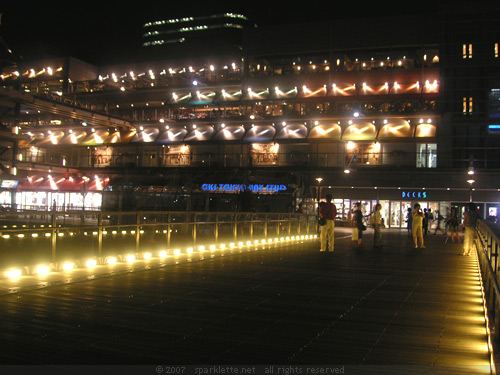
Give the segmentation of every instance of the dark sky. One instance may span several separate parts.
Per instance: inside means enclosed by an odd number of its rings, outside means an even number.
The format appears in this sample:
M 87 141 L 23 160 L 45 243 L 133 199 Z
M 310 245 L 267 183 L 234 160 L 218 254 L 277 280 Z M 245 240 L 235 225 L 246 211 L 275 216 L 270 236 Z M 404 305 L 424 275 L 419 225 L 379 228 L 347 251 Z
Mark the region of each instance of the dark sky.
M 99 2 L 91 0 L 83 2 L 67 2 L 53 1 L 31 6 L 13 1 L 0 5 L 2 16 L 0 27 L 0 36 L 10 49 L 26 60 L 47 57 L 72 56 L 94 64 L 99 64 L 115 57 L 133 53 L 141 47 L 142 24 L 149 21 L 201 14 L 214 14 L 222 12 L 237 12 L 246 15 L 258 25 L 321 21 L 338 18 L 363 17 L 376 14 L 385 15 L 404 13 L 415 13 L 429 11 L 428 4 L 436 4 L 438 0 L 413 2 L 410 10 L 404 8 L 402 1 L 385 1 L 382 7 L 381 2 L 374 2 L 370 6 L 363 2 L 314 1 L 310 2 L 248 0 L 218 1 L 191 1 L 176 0 L 150 1 L 146 0 L 129 3 Z

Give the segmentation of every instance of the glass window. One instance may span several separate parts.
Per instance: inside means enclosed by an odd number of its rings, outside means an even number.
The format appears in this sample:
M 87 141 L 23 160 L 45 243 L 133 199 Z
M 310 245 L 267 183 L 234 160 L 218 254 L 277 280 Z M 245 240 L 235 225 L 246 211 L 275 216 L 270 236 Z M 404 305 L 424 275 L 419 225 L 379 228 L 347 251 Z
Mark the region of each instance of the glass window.
M 417 168 L 437 168 L 437 144 L 417 144 L 417 158 L 416 163 Z

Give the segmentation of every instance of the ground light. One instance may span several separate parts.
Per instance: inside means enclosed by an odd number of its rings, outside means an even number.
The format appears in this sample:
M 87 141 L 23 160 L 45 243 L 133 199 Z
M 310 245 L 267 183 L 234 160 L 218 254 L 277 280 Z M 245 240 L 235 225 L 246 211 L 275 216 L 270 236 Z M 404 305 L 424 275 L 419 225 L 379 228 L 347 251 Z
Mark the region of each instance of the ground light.
M 307 239 L 312 239 L 317 238 L 317 235 L 309 235 L 305 236 L 292 236 L 270 238 L 256 239 L 252 241 L 248 240 L 245 242 L 241 241 L 227 245 L 223 243 L 210 245 L 209 248 L 211 251 L 220 250 L 225 250 L 228 246 L 232 249 L 236 247 L 243 248 L 246 246 L 250 252 L 252 245 L 254 250 L 265 248 L 257 246 L 260 244 L 283 242 L 292 240 Z M 150 252 L 146 252 L 142 254 L 130 255 L 124 255 L 121 262 L 117 257 L 113 256 L 106 258 L 105 263 L 110 266 L 120 263 L 126 262 L 131 263 L 137 261 L 136 256 L 145 260 L 151 260 L 155 256 Z M 15 279 L 21 277 L 23 273 L 22 269 L 11 268 L 3 272 L 4 276 L 10 279 Z M 80 262 L 67 261 L 60 266 L 59 271 L 68 271 L 80 268 L 76 265 Z M 43 275 L 51 272 L 50 266 L 41 264 L 35 268 L 32 275 Z M 206 250 L 206 245 L 198 245 L 200 246 L 187 248 L 186 254 L 192 254 L 196 251 L 201 253 Z M 82 268 L 93 268 L 97 266 L 97 260 L 93 259 L 88 259 L 82 262 Z M 157 258 L 163 259 L 169 256 L 167 250 L 162 250 L 158 252 Z M 176 257 L 182 255 L 181 249 L 176 249 L 172 251 Z M 2 235 L 5 240 L 12 237 L 9 235 Z M 30 235 L 36 238 L 36 232 Z M 46 233 L 45 236 L 50 236 L 50 233 Z

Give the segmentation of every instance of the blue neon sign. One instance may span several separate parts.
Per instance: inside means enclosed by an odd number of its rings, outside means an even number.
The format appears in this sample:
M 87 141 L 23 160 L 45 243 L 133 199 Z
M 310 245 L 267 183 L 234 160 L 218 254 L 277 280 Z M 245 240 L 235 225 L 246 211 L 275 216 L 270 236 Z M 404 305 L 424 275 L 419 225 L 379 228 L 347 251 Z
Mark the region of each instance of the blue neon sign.
M 268 184 L 269 185 L 253 184 L 248 185 L 242 184 L 203 184 L 201 190 L 211 192 L 230 192 L 230 193 L 247 191 L 256 192 L 273 192 L 286 191 L 287 189 L 286 185 Z
M 417 199 L 415 198 L 423 199 L 427 199 L 427 192 L 425 191 L 403 191 L 402 194 L 402 198 Z

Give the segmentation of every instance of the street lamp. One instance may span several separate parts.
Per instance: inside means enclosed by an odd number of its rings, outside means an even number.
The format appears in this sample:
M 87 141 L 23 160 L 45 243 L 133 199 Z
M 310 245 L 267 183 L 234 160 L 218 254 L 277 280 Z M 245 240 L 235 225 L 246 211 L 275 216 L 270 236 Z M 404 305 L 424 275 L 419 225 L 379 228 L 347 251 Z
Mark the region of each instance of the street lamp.
M 475 182 L 475 180 L 471 178 L 466 181 L 468 182 L 470 187 L 469 192 L 469 198 L 470 202 L 474 201 L 472 199 L 472 186 Z

